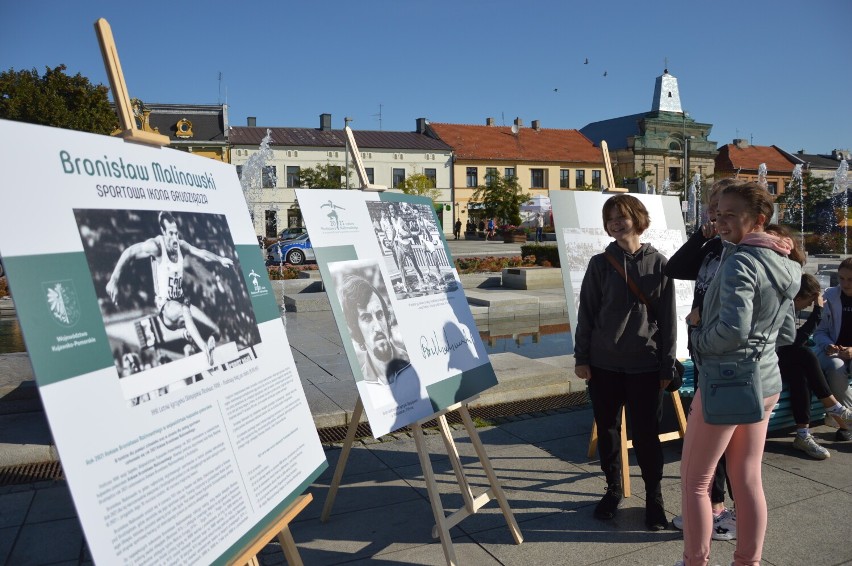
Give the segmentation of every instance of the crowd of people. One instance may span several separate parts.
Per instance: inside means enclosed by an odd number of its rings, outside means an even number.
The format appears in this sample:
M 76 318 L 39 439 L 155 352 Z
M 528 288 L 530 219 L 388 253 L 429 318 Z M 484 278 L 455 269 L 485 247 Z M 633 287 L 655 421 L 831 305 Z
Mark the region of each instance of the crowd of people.
M 770 224 L 774 198 L 758 183 L 725 179 L 715 183 L 709 195 L 708 219 L 669 260 L 640 237 L 652 221 L 642 201 L 625 193 L 607 199 L 602 210 L 603 227 L 614 241 L 590 260 L 582 282 L 575 333 L 575 375 L 587 381 L 598 437 L 600 463 L 608 487 L 593 512 L 596 518 L 609 521 L 616 516 L 623 497 L 620 422 L 623 406 L 627 408 L 637 460 L 645 487 L 645 526 L 651 531 L 669 528 L 662 497 L 663 454 L 658 432 L 664 391 L 678 375 L 675 354 L 677 324 L 687 323 L 689 351 L 696 368 L 696 392 L 690 407 L 681 463 L 681 514 L 671 522 L 684 533 L 683 554 L 677 565 L 705 565 L 709 562 L 711 540 L 735 540 L 734 565 L 759 565 L 767 526 L 767 506 L 762 487 L 761 464 L 769 419 L 784 384 L 789 388 L 796 430 L 793 446 L 816 460 L 831 456 L 809 431 L 812 392 L 838 427 L 837 441 L 850 441 L 852 394 L 848 379 L 852 354 L 852 257 L 839 265 L 839 285 L 822 293 L 816 278 L 802 272 L 806 254 L 783 226 Z M 677 320 L 673 279 L 695 280 L 692 310 L 684 322 Z M 814 307 L 806 322 L 797 329 L 798 311 Z M 743 411 L 733 415 L 719 413 L 715 397 L 727 399 L 721 413 Z M 734 507 L 726 508 L 726 486 Z M 719 378 L 733 376 L 727 383 Z

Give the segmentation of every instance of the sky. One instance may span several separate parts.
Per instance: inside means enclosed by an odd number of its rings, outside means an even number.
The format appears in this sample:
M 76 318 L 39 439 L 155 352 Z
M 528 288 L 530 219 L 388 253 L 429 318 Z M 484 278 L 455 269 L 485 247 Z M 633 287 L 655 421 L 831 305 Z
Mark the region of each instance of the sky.
M 713 124 L 709 139 L 723 145 L 739 137 L 757 145 L 775 145 L 787 151 L 824 154 L 852 147 L 852 74 L 847 63 L 852 52 L 852 2 L 767 0 L 570 2 L 563 0 L 364 0 L 190 1 L 0 0 L 0 71 L 65 66 L 71 74 L 81 73 L 93 82 L 108 85 L 93 25 L 101 16 L 110 23 L 130 95 L 150 103 L 191 104 L 228 103 L 230 125 L 246 125 L 247 116 L 256 117 L 258 127 L 319 127 L 319 114 L 332 113 L 332 127 L 342 128 L 348 115 L 355 130 L 413 131 L 420 116 L 437 123 L 482 124 L 492 116 L 498 125 L 539 120 L 544 128 L 580 129 L 589 123 L 651 110 L 655 80 L 666 68 L 678 81 L 682 106 L 696 122 Z

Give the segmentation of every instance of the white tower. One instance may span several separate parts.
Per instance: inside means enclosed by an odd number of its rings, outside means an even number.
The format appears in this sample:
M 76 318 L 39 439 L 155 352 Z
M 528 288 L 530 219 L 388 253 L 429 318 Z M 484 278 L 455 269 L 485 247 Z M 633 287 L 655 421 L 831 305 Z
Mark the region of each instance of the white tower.
M 652 104 L 652 111 L 664 111 L 682 113 L 683 111 L 681 105 L 679 94 L 677 79 L 673 76 L 669 74 L 666 68 L 662 76 L 657 77 L 655 84 L 654 98 Z

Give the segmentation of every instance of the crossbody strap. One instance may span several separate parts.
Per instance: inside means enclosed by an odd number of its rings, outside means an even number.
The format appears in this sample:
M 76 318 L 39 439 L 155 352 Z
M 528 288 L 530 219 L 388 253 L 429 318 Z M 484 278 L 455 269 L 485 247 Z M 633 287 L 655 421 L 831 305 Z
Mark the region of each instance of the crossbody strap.
M 646 307 L 649 313 L 654 320 L 657 320 L 656 316 L 650 302 L 632 278 L 627 275 L 623 267 L 614 256 L 607 251 L 604 254 L 608 260 L 618 272 L 625 281 L 629 288 Z

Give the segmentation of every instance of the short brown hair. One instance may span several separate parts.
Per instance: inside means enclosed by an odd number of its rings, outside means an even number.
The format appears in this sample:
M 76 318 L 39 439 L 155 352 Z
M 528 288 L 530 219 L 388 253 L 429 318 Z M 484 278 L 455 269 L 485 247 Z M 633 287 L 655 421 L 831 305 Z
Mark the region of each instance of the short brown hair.
M 774 213 L 774 197 L 761 185 L 754 181 L 738 181 L 722 189 L 721 195 L 736 195 L 745 201 L 748 212 L 756 219 L 759 214 L 763 214 L 765 218 L 764 224 L 768 224 Z
M 838 271 L 841 269 L 845 269 L 852 270 L 852 257 L 848 257 L 841 262 L 838 267 Z
M 724 178 L 720 179 L 713 183 L 708 194 L 708 202 L 715 197 L 719 196 L 722 190 L 738 181 L 734 178 Z
M 607 227 L 607 220 L 610 213 L 615 209 L 625 216 L 630 218 L 633 223 L 633 228 L 637 234 L 641 235 L 650 225 L 650 217 L 646 208 L 639 199 L 631 195 L 625 194 L 620 194 L 611 197 L 605 202 L 602 211 L 603 224 L 605 231 L 609 234 Z
M 794 299 L 802 299 L 812 297 L 818 294 L 822 291 L 819 281 L 812 275 L 804 272 L 801 276 L 801 282 L 800 289 Z

